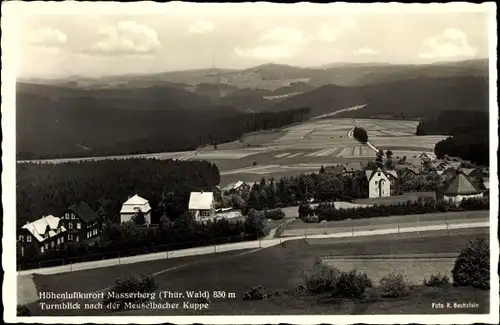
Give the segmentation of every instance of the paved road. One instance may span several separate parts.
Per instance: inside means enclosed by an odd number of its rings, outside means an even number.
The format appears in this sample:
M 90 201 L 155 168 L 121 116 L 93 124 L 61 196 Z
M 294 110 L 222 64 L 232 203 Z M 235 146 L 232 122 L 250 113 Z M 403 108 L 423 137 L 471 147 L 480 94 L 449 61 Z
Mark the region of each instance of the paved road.
M 219 252 L 258 248 L 265 248 L 275 246 L 289 240 L 303 239 L 304 235 L 284 238 L 276 238 L 265 240 L 261 240 L 227 244 L 218 246 L 200 247 L 169 252 L 154 253 L 117 259 L 111 259 L 98 261 L 79 263 L 55 267 L 20 271 L 18 275 L 41 274 L 55 274 L 103 267 L 122 264 L 129 264 L 153 260 L 208 254 Z M 441 230 L 454 229 L 489 227 L 489 221 L 487 222 L 461 223 L 441 224 L 429 225 L 417 227 L 405 227 L 407 228 L 396 227 L 380 229 L 370 230 L 360 230 L 353 233 L 352 231 L 326 234 L 322 234 L 308 235 L 307 238 L 337 238 L 392 234 Z

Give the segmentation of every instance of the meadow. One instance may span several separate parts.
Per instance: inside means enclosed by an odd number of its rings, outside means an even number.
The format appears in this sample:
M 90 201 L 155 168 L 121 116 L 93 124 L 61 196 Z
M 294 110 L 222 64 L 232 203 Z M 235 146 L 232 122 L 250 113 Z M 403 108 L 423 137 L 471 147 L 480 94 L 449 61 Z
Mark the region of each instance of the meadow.
M 95 292 L 110 287 L 116 278 L 144 274 L 154 273 L 160 290 L 166 290 L 182 292 L 186 290 L 206 290 L 210 292 L 220 290 L 235 294 L 235 298 L 222 300 L 211 299 L 209 310 L 202 311 L 203 314 L 307 314 L 396 313 L 403 314 L 431 312 L 429 298 L 457 302 L 466 297 L 479 302 L 483 310 L 470 310 L 466 312 L 483 312 L 488 300 L 488 292 L 469 288 L 452 288 L 418 292 L 412 297 L 397 301 L 397 308 L 393 301 L 382 300 L 365 306 L 363 302 L 330 303 L 318 300 L 318 297 L 289 295 L 285 293 L 303 284 L 302 272 L 311 268 L 313 261 L 322 256 L 336 256 L 406 254 L 457 254 L 471 239 L 487 235 L 487 229 L 454 230 L 448 234 L 442 231 L 426 232 L 425 235 L 414 234 L 334 239 L 298 240 L 265 249 L 242 251 L 155 261 L 53 275 L 35 275 L 34 280 L 38 291 L 67 292 L 79 291 L 84 292 Z M 261 284 L 269 293 L 282 292 L 280 295 L 264 301 L 243 301 L 243 294 L 253 287 Z M 29 307 L 34 315 L 49 315 L 54 312 L 58 316 L 69 315 L 102 315 L 104 311 L 40 311 L 37 304 L 33 303 Z M 181 310 L 165 310 L 131 311 L 115 314 L 122 316 L 128 315 L 199 314 L 199 311 Z M 443 269 L 440 263 L 435 269 Z

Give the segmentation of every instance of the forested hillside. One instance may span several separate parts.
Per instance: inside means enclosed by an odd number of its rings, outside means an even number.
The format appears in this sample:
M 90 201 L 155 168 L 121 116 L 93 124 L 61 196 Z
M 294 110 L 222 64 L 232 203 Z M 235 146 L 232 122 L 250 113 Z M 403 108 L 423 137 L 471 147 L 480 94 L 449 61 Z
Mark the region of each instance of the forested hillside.
M 450 135 L 450 137 L 437 143 L 435 147 L 435 152 L 438 158 L 442 158 L 445 155 L 457 157 L 486 165 L 489 163 L 489 112 L 465 111 L 460 111 L 454 110 L 441 113 L 424 120 L 418 124 L 416 134 L 419 135 Z
M 301 121 L 307 118 L 307 111 L 302 109 L 276 113 L 248 114 L 222 104 L 216 105 L 209 99 L 187 91 L 165 87 L 158 87 L 150 89 L 117 89 L 79 90 L 68 88 L 39 85 L 20 84 L 17 91 L 17 110 L 16 115 L 17 139 L 17 158 L 21 160 L 34 159 L 78 157 L 193 150 L 202 145 L 233 141 L 242 136 L 244 132 L 284 126 L 290 123 Z M 234 123 L 224 124 L 228 119 Z
M 471 111 L 488 111 L 489 94 L 488 81 L 487 77 L 456 77 L 452 78 L 422 78 L 357 87 L 344 87 L 333 85 L 327 85 L 293 97 L 275 105 L 272 110 L 285 110 L 300 107 L 307 107 L 311 109 L 311 116 L 318 116 L 354 106 L 366 104 L 362 109 L 338 113 L 337 117 L 356 117 L 360 118 L 381 117 L 424 117 L 433 115 L 437 112 L 457 109 Z
M 135 194 L 149 200 L 153 211 L 152 222 L 157 222 L 164 212 L 171 220 L 179 217 L 187 208 L 190 191 L 210 190 L 219 183 L 220 179 L 219 171 L 216 165 L 205 161 L 185 161 L 142 159 L 128 159 L 126 160 L 108 160 L 58 164 L 42 164 L 24 163 L 17 166 L 17 182 L 16 187 L 17 225 L 21 226 L 27 222 L 35 220 L 44 215 L 60 216 L 70 205 L 78 203 L 82 200 L 86 202 L 94 209 L 111 220 L 118 220 L 122 203 Z M 161 203 L 165 204 L 163 209 Z

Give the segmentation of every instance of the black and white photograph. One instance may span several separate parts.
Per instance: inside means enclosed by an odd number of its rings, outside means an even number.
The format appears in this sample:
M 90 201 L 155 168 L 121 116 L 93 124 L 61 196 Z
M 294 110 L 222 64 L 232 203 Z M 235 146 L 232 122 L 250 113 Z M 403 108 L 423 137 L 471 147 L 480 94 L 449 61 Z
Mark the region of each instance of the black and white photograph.
M 277 3 L 29 2 L 2 3 L 2 166 L 4 302 L 6 321 L 30 323 L 165 323 L 252 324 L 277 323 L 354 323 L 499 324 L 497 142 L 498 138 L 496 4 L 352 4 Z

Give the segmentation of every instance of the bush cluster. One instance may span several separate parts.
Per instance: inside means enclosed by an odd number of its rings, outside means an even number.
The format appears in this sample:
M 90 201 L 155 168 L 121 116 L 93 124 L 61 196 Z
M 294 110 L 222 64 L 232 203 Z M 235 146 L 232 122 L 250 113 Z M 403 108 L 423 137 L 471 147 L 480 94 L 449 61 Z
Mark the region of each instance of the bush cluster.
M 158 288 L 158 284 L 152 275 L 146 276 L 143 275 L 138 277 L 133 277 L 122 279 L 117 279 L 114 286 L 108 291 L 113 292 L 119 295 L 129 293 L 152 293 Z M 114 297 L 106 296 L 103 302 L 105 308 L 111 304 L 116 305 L 110 311 L 119 310 L 123 310 L 126 303 L 140 303 L 148 299 L 145 298 L 137 297 L 126 297 L 128 298 Z
M 489 209 L 489 198 L 477 198 L 465 199 L 458 205 L 451 202 L 440 201 L 436 202 L 435 200 L 426 198 L 420 198 L 417 200 L 410 200 L 404 203 L 389 205 L 376 205 L 365 207 L 343 209 L 336 209 L 334 203 L 321 203 L 315 209 L 308 206 L 303 206 L 299 207 L 299 218 L 307 223 L 317 223 L 323 220 L 330 221 L 339 221 L 349 219 L 359 219 L 375 217 L 380 217 L 396 215 L 407 215 L 433 213 L 446 212 L 454 212 L 476 210 L 485 210 Z
M 24 316 L 31 316 L 31 312 L 29 308 L 27 306 L 23 305 L 17 305 L 17 316 L 21 317 Z
M 380 291 L 381 289 L 381 296 L 387 298 L 395 298 L 408 296 L 411 292 L 411 285 L 404 278 L 402 274 L 392 273 L 380 279 L 379 286 Z
M 250 291 L 244 293 L 243 298 L 243 300 L 247 301 L 262 300 L 269 298 L 269 295 L 267 294 L 262 286 L 254 286 L 256 287 L 252 287 Z
M 337 268 L 328 266 L 323 264 L 319 261 L 315 261 L 314 265 L 310 271 L 304 273 L 303 276 L 305 283 L 305 288 L 311 293 L 316 294 L 320 294 L 324 293 L 331 292 L 335 289 L 336 284 L 341 274 L 340 270 Z
M 460 254 L 456 260 L 452 270 L 453 284 L 457 286 L 472 286 L 477 288 L 486 289 L 490 289 L 490 255 L 489 238 L 477 238 L 479 239 L 472 240 L 464 250 Z
M 450 279 L 449 278 L 446 274 L 441 274 L 439 273 L 435 275 L 434 274 L 429 277 L 429 279 L 424 279 L 423 284 L 424 286 L 431 287 L 438 287 L 449 284 L 450 283 Z
M 334 296 L 342 298 L 354 298 L 358 299 L 363 297 L 366 289 L 372 287 L 372 281 L 368 277 L 366 273 L 359 273 L 354 269 L 348 272 L 342 272 L 338 280 L 335 285 L 335 288 L 333 294 Z

